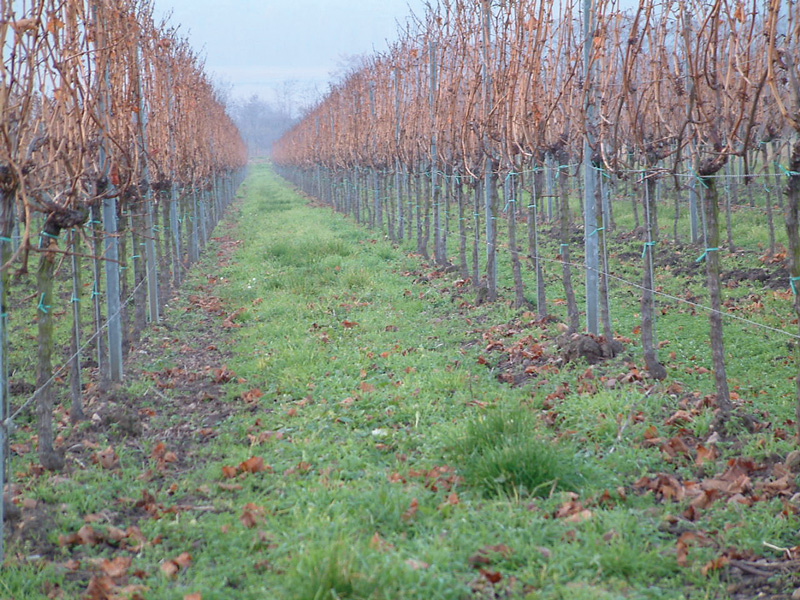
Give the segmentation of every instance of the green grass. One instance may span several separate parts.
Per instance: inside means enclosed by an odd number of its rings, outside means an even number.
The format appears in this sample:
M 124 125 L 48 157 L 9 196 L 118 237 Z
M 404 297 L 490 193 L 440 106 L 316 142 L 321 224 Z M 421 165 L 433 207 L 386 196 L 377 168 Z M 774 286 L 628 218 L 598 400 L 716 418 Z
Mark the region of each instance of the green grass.
M 81 597 L 87 586 L 93 560 L 123 554 L 133 559 L 131 583 L 146 585 L 145 598 L 174 599 L 201 592 L 203 599 L 461 599 L 492 597 L 539 599 L 612 598 L 725 598 L 727 583 L 700 570 L 725 547 L 763 552 L 761 542 L 794 547 L 799 519 L 777 499 L 746 508 L 718 501 L 685 528 L 707 531 L 716 547 L 691 547 L 688 567 L 677 566 L 674 520 L 690 502 L 663 502 L 631 487 L 642 476 L 666 471 L 688 479 L 702 476 L 690 459 L 670 459 L 642 442 L 651 425 L 665 439 L 681 432 L 663 422 L 678 408 L 680 394 L 646 393 L 634 385 L 606 388 L 600 378 L 620 377 L 630 368 L 620 361 L 593 369 L 598 393 L 577 392 L 587 365 L 568 366 L 515 388 L 499 382 L 481 336 L 490 326 L 517 321 L 518 336 L 555 336 L 555 327 L 543 332 L 503 303 L 463 311 L 443 288 L 453 286 L 447 277 L 422 285 L 412 283 L 421 267 L 410 246 L 394 247 L 376 234 L 327 209 L 312 208 L 264 165 L 253 165 L 240 202 L 222 227 L 241 243 L 224 269 L 217 265 L 215 241 L 166 313 L 167 327 L 155 329 L 134 364 L 150 372 L 182 363 L 182 346 L 199 344 L 205 331 L 220 324 L 189 308 L 187 297 L 207 285 L 208 275 L 225 278 L 214 290 L 229 313 L 242 308 L 237 328 L 225 330 L 213 368 L 225 363 L 237 377 L 223 388 L 221 403 L 231 414 L 213 427 L 215 437 L 191 444 L 186 462 L 159 473 L 151 456 L 157 438 L 171 448 L 175 432 L 191 414 L 173 415 L 148 378 L 126 382 L 125 393 L 156 412 L 145 437 L 128 439 L 106 430 L 95 440 L 100 449 L 113 442 L 123 468 L 111 473 L 88 461 L 59 478 L 19 477 L 25 496 L 42 502 L 50 517 L 48 557 L 36 558 L 43 548 L 12 545 L 0 582 L 0 598 L 45 598 L 56 583 L 67 597 Z M 745 325 L 729 324 L 730 375 L 746 411 L 767 410 L 776 426 L 792 416 L 791 360 L 783 341 Z M 671 381 L 679 381 L 686 392 L 710 393 L 711 376 L 686 369 L 709 363 L 706 316 L 661 298 L 657 334 L 677 356 L 667 361 Z M 95 528 L 138 526 L 149 543 L 137 552 L 111 545 L 59 547 L 58 535 L 77 531 L 91 514 L 107 515 Z M 727 457 L 745 454 L 760 460 L 793 447 L 769 430 L 743 437 L 744 446 L 720 443 L 720 456 L 707 473 L 722 472 Z M 619 334 L 635 338 L 637 294 L 614 283 L 613 318 Z M 634 252 L 634 258 L 614 260 L 617 272 L 637 281 L 641 244 L 623 242 L 613 252 Z M 765 307 L 754 318 L 781 322 L 789 313 L 786 301 L 760 289 Z M 271 470 L 225 480 L 221 467 L 238 465 L 252 456 L 260 456 Z M 189 551 L 192 563 L 172 579 L 161 574 L 161 563 Z M 203 415 L 204 402 L 178 388 L 161 390 L 173 405 L 193 403 Z M 668 293 L 684 295 L 683 280 L 663 270 L 658 281 Z M 686 428 L 696 436 L 706 434 L 711 411 L 703 408 Z M 561 297 L 557 264 L 546 265 L 550 300 Z M 155 520 L 137 505 L 147 491 L 162 508 Z M 493 593 L 480 568 L 503 576 Z M 246 407 L 241 395 L 257 387 L 264 395 Z M 83 561 L 78 576 L 63 566 L 70 557 Z M 510 269 L 501 258 L 501 287 L 510 286 Z M 254 442 L 260 432 L 280 432 L 282 439 Z M 690 278 L 689 290 L 703 294 L 702 276 Z M 254 528 L 240 520 L 245 510 L 256 511 Z M 579 503 L 573 519 L 558 516 L 571 503 Z M 753 289 L 726 289 L 730 297 L 745 298 Z M 566 383 L 571 391 L 563 398 L 546 398 Z M 26 471 L 29 459 L 15 458 L 12 471 Z M 635 341 L 627 349 L 631 361 L 641 363 Z M 725 259 L 752 266 L 753 255 Z M 625 205 L 617 206 L 618 223 L 625 223 Z M 742 244 L 758 234 L 742 230 Z M 525 270 L 526 285 L 533 290 L 532 272 Z M 28 440 L 30 432 L 20 431 L 16 441 Z M 774 376 L 764 382 L 765 363 Z
M 498 408 L 468 422 L 460 436 L 454 442 L 452 451 L 453 459 L 459 466 L 467 485 L 481 488 L 489 494 L 501 494 L 523 498 L 530 496 L 546 497 L 556 491 L 576 491 L 586 482 L 580 467 L 574 456 L 575 448 L 557 446 L 550 440 L 540 437 L 536 421 L 531 412 L 525 409 Z

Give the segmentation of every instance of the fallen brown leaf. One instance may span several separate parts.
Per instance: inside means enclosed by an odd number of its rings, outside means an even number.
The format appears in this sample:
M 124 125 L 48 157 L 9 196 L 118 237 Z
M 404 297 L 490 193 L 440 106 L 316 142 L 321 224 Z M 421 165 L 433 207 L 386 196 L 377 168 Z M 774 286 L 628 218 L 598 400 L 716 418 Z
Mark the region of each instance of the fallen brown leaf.
M 714 461 L 718 456 L 718 452 L 715 446 L 706 447 L 699 443 L 695 450 L 697 455 L 695 461 L 696 465 L 700 466 L 707 461 Z
M 106 529 L 105 536 L 107 540 L 110 540 L 118 543 L 128 537 L 128 533 L 119 528 L 112 526 L 108 526 Z
M 686 567 L 688 564 L 688 558 L 689 544 L 692 543 L 699 545 L 707 545 L 709 542 L 708 537 L 702 532 L 685 531 L 687 532 L 682 533 L 677 542 L 677 564 L 682 567 Z
M 369 545 L 371 549 L 383 552 L 393 549 L 393 545 L 385 541 L 380 535 L 377 531 L 376 531 L 370 540 Z
M 430 566 L 429 564 L 414 558 L 404 560 L 405 564 L 414 570 L 426 569 Z
M 468 563 L 474 568 L 486 565 L 490 565 L 498 559 L 508 558 L 514 551 L 508 546 L 504 544 L 498 544 L 496 545 L 488 545 L 484 546 L 468 558 Z
M 263 396 L 263 392 L 258 388 L 254 388 L 242 394 L 242 400 L 247 403 L 253 403 Z
M 87 545 L 92 546 L 97 544 L 102 540 L 102 536 L 101 536 L 95 532 L 91 525 L 83 525 L 78 531 L 78 532 L 67 535 L 59 535 L 58 541 L 60 546 L 79 545 Z
M 501 573 L 493 571 L 486 570 L 481 568 L 479 571 L 492 585 L 499 583 L 503 577 Z
M 592 518 L 593 514 L 591 510 L 585 509 L 575 513 L 568 516 L 563 521 L 573 523 L 578 523 Z
M 242 489 L 244 487 L 240 484 L 236 483 L 219 483 L 218 486 L 221 489 L 227 491 L 237 491 Z
M 271 470 L 271 467 L 265 465 L 262 457 L 252 457 L 242 462 L 239 466 L 239 470 L 244 473 L 256 473 Z
M 214 383 L 221 384 L 227 383 L 235 378 L 235 373 L 231 370 L 225 365 L 220 368 L 216 368 L 212 369 L 212 378 Z
M 63 565 L 65 569 L 72 571 L 78 570 L 81 566 L 80 560 L 73 559 L 69 559 Z
M 166 451 L 166 447 L 163 442 L 159 442 L 153 449 L 151 453 L 151 458 L 158 459 L 163 458 Z
M 109 577 L 116 578 L 124 576 L 127 572 L 131 565 L 131 557 L 127 556 L 118 556 L 110 560 L 104 558 L 100 566 L 101 570 Z
M 117 586 L 111 577 L 107 576 L 93 576 L 90 580 L 86 590 L 84 597 L 87 600 L 109 600 L 111 592 L 113 592 Z
M 190 564 L 192 559 L 191 555 L 187 552 L 183 552 L 177 557 L 173 561 L 179 566 L 183 568 L 187 568 Z
M 411 500 L 408 508 L 404 512 L 402 515 L 402 519 L 405 521 L 409 521 L 414 517 L 418 510 L 418 501 L 416 497 Z
M 265 509 L 253 503 L 246 503 L 243 508 L 240 517 L 240 521 L 242 525 L 248 528 L 252 528 L 256 526 L 259 520 L 262 519 L 265 513 Z
M 160 566 L 161 573 L 170 578 L 174 577 L 182 569 L 186 569 L 191 564 L 192 556 L 187 552 L 183 552 L 175 558 L 163 561 Z
M 95 454 L 96 461 L 102 468 L 111 470 L 117 468 L 119 465 L 119 459 L 111 445 L 110 445 L 105 449 Z
M 672 425 L 682 423 L 687 423 L 692 421 L 694 417 L 691 413 L 685 410 L 678 410 L 664 422 L 667 425 Z
M 167 561 L 162 562 L 160 566 L 161 571 L 166 577 L 170 578 L 174 577 L 178 573 L 180 569 L 178 565 L 174 561 L 170 560 L 165 560 Z
M 702 567 L 701 572 L 703 576 L 707 576 L 710 571 L 720 570 L 722 568 L 730 562 L 729 556 L 723 555 L 711 560 Z

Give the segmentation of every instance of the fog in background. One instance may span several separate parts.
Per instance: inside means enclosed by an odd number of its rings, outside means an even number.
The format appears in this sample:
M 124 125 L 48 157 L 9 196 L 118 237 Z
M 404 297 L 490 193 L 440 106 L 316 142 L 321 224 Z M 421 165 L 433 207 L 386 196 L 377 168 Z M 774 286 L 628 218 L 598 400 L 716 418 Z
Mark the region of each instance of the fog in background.
M 398 37 L 399 26 L 406 23 L 411 13 L 423 16 L 426 2 L 421 0 L 154 0 L 156 22 L 166 17 L 205 59 L 206 70 L 213 80 L 254 155 L 266 153 L 275 139 L 329 91 L 330 85 L 362 57 L 386 50 Z
M 228 111 L 239 129 L 244 140 L 247 145 L 250 156 L 268 156 L 271 152 L 272 145 L 286 131 L 292 126 L 295 120 L 289 108 L 261 98 L 258 94 L 254 94 L 248 99 L 236 99 L 228 101 Z

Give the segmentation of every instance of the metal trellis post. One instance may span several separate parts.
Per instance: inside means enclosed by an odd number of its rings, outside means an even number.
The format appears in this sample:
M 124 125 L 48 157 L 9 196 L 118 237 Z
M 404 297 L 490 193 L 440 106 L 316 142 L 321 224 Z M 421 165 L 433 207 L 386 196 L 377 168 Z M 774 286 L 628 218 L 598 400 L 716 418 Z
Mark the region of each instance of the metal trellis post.
M 586 273 L 586 328 L 589 333 L 597 334 L 598 330 L 599 265 L 597 227 L 597 220 L 595 208 L 596 174 L 592 160 L 592 129 L 594 125 L 594 101 L 592 97 L 592 86 L 591 51 L 593 43 L 594 15 L 595 7 L 594 0 L 583 0 L 584 42 L 583 52 L 585 81 L 587 82 L 584 103 L 586 123 L 584 129 L 583 159 L 584 165 L 584 234 Z
M 119 240 L 117 236 L 117 213 L 116 198 L 105 198 L 102 206 L 103 216 L 103 223 L 105 234 L 105 251 L 106 299 L 108 323 L 109 365 L 109 377 L 112 382 L 121 382 L 123 377 L 122 358 L 122 343 L 120 287 L 119 250 Z

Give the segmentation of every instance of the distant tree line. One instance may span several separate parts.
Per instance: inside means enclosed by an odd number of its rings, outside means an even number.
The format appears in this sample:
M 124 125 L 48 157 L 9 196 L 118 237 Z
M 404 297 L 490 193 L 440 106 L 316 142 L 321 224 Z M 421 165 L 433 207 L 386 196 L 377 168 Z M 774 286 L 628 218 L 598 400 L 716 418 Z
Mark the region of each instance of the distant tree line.
M 270 156 L 273 144 L 295 124 L 295 119 L 292 115 L 290 106 L 285 103 L 281 106 L 277 106 L 255 94 L 244 100 L 235 100 L 230 103 L 229 108 L 230 115 L 238 128 L 251 156 Z

